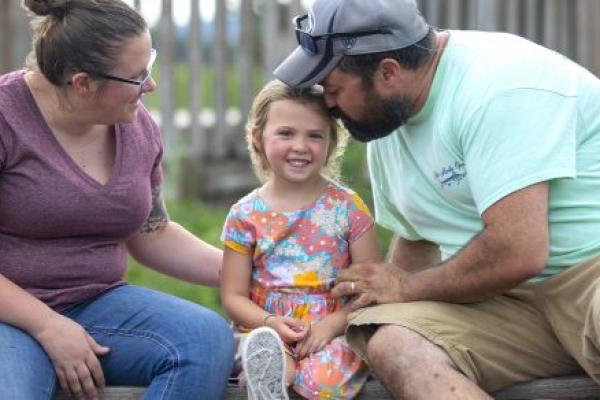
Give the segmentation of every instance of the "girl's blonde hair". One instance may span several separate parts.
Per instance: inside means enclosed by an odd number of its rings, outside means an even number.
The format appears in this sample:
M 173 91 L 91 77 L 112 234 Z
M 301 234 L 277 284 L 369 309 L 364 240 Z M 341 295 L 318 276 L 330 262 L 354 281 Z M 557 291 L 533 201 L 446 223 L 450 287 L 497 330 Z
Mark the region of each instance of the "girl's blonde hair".
M 249 115 L 246 127 L 246 140 L 254 171 L 260 181 L 264 183 L 272 174 L 263 152 L 255 146 L 253 131 L 258 131 L 258 139 L 262 141 L 262 137 L 268 118 L 270 107 L 274 102 L 282 100 L 291 100 L 298 103 L 312 106 L 329 122 L 330 138 L 330 144 L 325 165 L 322 172 L 325 177 L 335 181 L 340 181 L 341 160 L 348 140 L 348 134 L 329 113 L 324 100 L 323 91 L 320 86 L 314 86 L 307 88 L 293 88 L 278 80 L 272 80 L 264 86 L 254 99 Z

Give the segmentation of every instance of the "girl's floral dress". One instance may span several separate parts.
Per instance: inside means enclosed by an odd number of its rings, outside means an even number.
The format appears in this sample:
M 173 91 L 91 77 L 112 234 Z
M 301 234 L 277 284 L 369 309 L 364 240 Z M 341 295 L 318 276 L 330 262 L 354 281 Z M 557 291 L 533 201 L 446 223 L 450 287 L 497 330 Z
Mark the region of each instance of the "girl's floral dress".
M 350 190 L 331 182 L 321 197 L 308 206 L 297 211 L 283 212 L 274 211 L 260 198 L 255 190 L 237 202 L 230 210 L 222 234 L 224 245 L 237 252 L 252 256 L 253 264 L 250 298 L 265 310 L 273 314 L 291 316 L 307 322 L 319 320 L 337 309 L 342 305 L 329 294 L 338 272 L 350 264 L 349 245 L 373 226 L 373 221 L 366 206 L 359 196 Z M 365 364 L 348 346 L 344 338 L 340 336 L 336 338 L 323 349 L 302 359 L 296 359 L 295 391 L 309 399 L 349 399 L 356 396 L 366 381 L 368 372 Z M 294 355 L 294 348 L 288 348 L 290 354 Z

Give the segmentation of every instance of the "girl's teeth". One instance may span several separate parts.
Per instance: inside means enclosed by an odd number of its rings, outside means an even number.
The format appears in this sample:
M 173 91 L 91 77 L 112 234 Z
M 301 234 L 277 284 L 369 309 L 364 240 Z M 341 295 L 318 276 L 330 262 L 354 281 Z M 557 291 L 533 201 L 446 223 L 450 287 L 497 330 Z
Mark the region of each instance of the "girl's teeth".
M 289 163 L 294 166 L 304 166 L 308 164 L 308 161 L 304 160 L 290 160 Z

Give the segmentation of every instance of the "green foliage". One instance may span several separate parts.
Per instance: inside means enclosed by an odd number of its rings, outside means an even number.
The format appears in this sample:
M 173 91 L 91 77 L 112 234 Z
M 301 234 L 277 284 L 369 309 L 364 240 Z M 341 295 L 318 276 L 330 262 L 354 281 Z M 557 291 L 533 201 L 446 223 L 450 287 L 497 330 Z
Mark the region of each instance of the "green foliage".
M 189 65 L 184 63 L 179 63 L 175 65 L 174 77 L 175 81 L 174 92 L 176 109 L 187 108 L 189 105 L 189 89 L 190 85 L 189 74 Z M 199 81 L 199 88 L 201 92 L 201 99 L 200 103 L 205 107 L 213 107 L 216 81 L 214 71 L 211 67 L 205 66 L 201 71 L 201 77 Z M 226 94 L 227 98 L 227 103 L 233 107 L 240 105 L 240 86 L 241 72 L 234 67 L 229 67 L 226 74 L 227 88 Z M 158 109 L 160 104 L 160 98 L 159 94 L 160 88 L 160 62 L 156 63 L 151 74 L 159 86 L 156 91 L 147 95 L 144 101 L 147 106 L 151 109 Z M 251 74 L 249 73 L 244 77 L 253 80 L 254 93 L 257 93 L 262 84 L 262 73 L 260 69 L 256 68 Z

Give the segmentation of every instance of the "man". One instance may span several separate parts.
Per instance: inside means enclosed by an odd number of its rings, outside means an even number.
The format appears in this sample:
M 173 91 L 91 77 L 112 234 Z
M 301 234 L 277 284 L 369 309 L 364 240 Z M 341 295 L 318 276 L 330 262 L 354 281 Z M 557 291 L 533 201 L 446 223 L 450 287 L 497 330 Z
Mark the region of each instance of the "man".
M 549 50 L 510 34 L 432 30 L 421 16 L 412 0 L 316 0 L 308 15 L 295 18 L 298 47 L 275 71 L 275 76 L 292 86 L 323 85 L 328 104 L 356 139 L 368 142 L 368 158 L 377 222 L 395 232 L 387 263 L 354 265 L 340 274 L 335 294 L 353 296 L 348 338 L 357 352 L 367 359 L 376 374 L 395 397 L 411 399 L 488 399 L 491 392 L 520 381 L 585 371 L 600 382 L 600 290 L 600 81 L 578 65 Z

